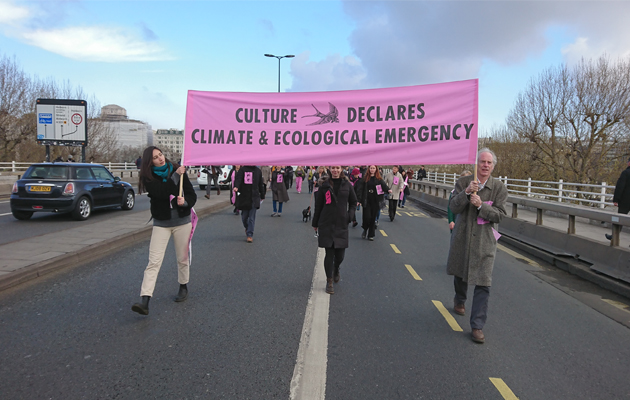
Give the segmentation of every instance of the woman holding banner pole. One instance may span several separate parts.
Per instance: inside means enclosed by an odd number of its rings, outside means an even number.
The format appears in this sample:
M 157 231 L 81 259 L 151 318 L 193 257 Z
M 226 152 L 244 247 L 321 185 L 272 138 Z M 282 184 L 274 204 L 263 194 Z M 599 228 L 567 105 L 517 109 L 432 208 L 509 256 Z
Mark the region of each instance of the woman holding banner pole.
M 171 236 L 173 235 L 178 267 L 178 281 L 180 285 L 178 294 L 174 299 L 177 303 L 186 300 L 188 293 L 187 284 L 189 280 L 189 242 L 192 229 L 191 218 L 191 210 L 197 199 L 195 191 L 186 173 L 186 168 L 173 163 L 166 158 L 160 149 L 154 146 L 150 146 L 143 152 L 139 181 L 139 193 L 146 191 L 150 199 L 153 228 L 149 250 L 149 261 L 144 273 L 141 289 L 141 303 L 136 303 L 132 306 L 132 310 L 143 315 L 149 315 L 149 301 L 153 294 L 158 274 L 162 264 L 165 251 Z

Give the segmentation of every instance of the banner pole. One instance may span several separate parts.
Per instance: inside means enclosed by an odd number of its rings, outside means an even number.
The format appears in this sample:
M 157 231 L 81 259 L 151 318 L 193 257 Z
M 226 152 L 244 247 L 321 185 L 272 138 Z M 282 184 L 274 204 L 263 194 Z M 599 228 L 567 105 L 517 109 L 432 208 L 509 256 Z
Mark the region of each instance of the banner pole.
M 183 182 L 184 176 L 183 173 L 181 177 L 180 175 L 179 190 L 179 197 L 182 197 L 183 195 Z
M 477 172 L 478 162 L 478 151 L 476 154 L 474 169 L 474 181 L 477 182 L 478 182 Z M 474 194 L 478 194 L 477 193 L 476 191 L 472 193 L 474 193 Z

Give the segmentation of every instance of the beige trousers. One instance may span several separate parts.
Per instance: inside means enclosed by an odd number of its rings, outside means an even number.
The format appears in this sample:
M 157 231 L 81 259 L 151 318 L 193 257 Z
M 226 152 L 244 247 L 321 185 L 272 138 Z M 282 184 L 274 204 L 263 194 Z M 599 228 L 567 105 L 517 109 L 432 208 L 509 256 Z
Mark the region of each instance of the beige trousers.
M 178 267 L 178 282 L 186 285 L 189 281 L 189 260 L 188 243 L 192 227 L 191 222 L 177 227 L 162 227 L 154 226 L 152 233 L 149 251 L 149 262 L 145 270 L 141 290 L 141 296 L 152 296 L 155 286 L 159 271 L 161 267 L 166 249 L 171 236 L 173 235 Z

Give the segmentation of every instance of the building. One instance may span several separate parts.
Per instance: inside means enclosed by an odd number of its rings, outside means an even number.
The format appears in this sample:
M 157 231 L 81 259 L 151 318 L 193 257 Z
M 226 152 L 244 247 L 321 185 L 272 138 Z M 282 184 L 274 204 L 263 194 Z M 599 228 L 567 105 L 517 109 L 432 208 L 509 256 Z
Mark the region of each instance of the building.
M 121 147 L 144 148 L 149 145 L 153 145 L 153 131 L 151 125 L 138 120 L 129 119 L 127 115 L 126 109 L 114 104 L 110 104 L 101 108 L 101 119 L 105 124 L 115 134 L 119 144 Z
M 183 151 L 184 131 L 175 129 L 158 129 L 154 135 L 154 144 L 166 153 L 169 158 L 174 159 L 179 159 L 181 156 Z

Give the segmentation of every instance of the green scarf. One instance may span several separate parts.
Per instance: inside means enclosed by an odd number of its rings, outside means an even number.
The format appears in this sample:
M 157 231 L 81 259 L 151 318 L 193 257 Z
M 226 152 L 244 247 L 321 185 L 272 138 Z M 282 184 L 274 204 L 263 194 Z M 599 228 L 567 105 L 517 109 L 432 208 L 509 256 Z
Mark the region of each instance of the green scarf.
M 173 167 L 171 163 L 167 162 L 162 166 L 161 167 L 151 166 L 152 172 L 162 178 L 163 182 L 166 182 L 168 177 L 172 171 Z

